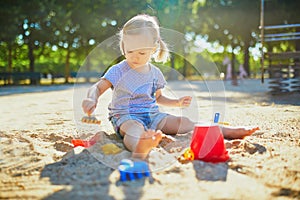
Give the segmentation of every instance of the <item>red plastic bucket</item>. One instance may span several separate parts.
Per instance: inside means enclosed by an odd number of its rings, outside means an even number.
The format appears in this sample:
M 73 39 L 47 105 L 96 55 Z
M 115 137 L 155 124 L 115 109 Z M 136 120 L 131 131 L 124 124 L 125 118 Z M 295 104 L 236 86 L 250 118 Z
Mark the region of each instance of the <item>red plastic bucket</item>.
M 219 126 L 216 124 L 199 124 L 195 125 L 192 139 L 190 147 L 194 154 L 195 158 L 195 159 L 210 162 L 216 163 L 217 162 L 224 162 L 228 160 L 229 159 L 229 155 L 224 143 L 224 138 Z

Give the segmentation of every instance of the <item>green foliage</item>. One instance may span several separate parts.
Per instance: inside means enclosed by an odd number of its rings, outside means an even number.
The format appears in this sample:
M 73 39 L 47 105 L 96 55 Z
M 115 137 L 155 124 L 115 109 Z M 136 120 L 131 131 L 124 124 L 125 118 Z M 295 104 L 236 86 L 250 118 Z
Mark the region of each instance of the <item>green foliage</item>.
M 144 1 L 134 0 L 127 1 L 115 0 L 33 0 L 29 1 L 23 0 L 1 0 L 0 5 L 0 26 L 4 31 L 0 31 L 0 71 L 36 71 L 44 73 L 53 73 L 67 76 L 69 72 L 77 70 L 84 65 L 89 66 L 87 70 L 105 70 L 116 58 L 112 58 L 103 52 L 96 58 L 100 60 L 87 59 L 92 50 L 96 48 L 98 44 L 118 33 L 124 23 L 134 15 L 144 13 L 157 16 L 162 27 L 176 30 L 184 34 L 188 33 L 192 35 L 187 54 L 189 62 L 180 55 L 173 55 L 174 59 L 168 65 L 187 76 L 195 75 L 196 71 L 190 66 L 197 62 L 203 69 L 209 68 L 210 63 L 215 62 L 221 72 L 224 68 L 221 63 L 225 55 L 232 52 L 226 52 L 227 47 L 236 53 L 235 57 L 238 63 L 244 63 L 246 54 L 249 48 L 256 45 L 259 33 L 259 23 L 260 1 L 246 0 L 171 0 L 167 1 L 159 0 L 148 0 Z M 266 20 L 269 24 L 300 23 L 298 10 L 300 6 L 299 1 L 289 0 L 271 0 L 266 2 Z M 211 52 L 206 49 L 203 53 L 193 50 L 194 43 L 200 34 L 208 42 L 216 42 L 225 48 L 224 52 Z M 288 43 L 275 43 L 271 48 L 283 50 L 296 48 Z M 251 53 L 250 58 L 251 70 L 256 70 L 257 62 L 251 58 Z

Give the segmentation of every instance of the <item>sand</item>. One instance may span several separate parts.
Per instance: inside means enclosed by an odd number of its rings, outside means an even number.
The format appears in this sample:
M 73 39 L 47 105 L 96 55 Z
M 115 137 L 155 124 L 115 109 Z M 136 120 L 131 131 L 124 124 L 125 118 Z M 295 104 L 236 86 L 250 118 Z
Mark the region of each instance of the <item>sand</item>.
M 84 115 L 80 109 L 79 102 L 89 85 L 72 86 L 68 85 L 53 87 L 38 86 L 18 87 L 6 87 L 0 88 L 1 119 L 0 136 L 0 199 L 7 199 L 300 199 L 300 94 L 295 93 L 272 96 L 268 92 L 267 84 L 261 84 L 259 80 L 246 80 L 233 87 L 229 82 L 224 82 L 225 89 L 218 87 L 224 83 L 215 81 L 201 82 L 191 82 L 177 81 L 169 82 L 165 92 L 171 96 L 190 94 L 193 98 L 191 107 L 186 109 L 162 108 L 162 110 L 170 113 L 187 115 L 194 120 L 211 121 L 214 112 L 218 111 L 222 113 L 221 120 L 236 126 L 259 126 L 260 130 L 242 140 L 224 140 L 231 159 L 224 163 L 213 164 L 197 160 L 183 164 L 176 159 L 189 144 L 193 133 L 188 133 L 173 137 L 177 141 L 164 140 L 158 148 L 153 149 L 149 156 L 149 166 L 151 170 L 151 176 L 132 181 L 120 182 L 117 168 L 121 159 L 130 157 L 130 153 L 124 147 L 121 140 L 116 136 L 107 118 L 107 105 L 112 92 L 107 92 L 99 102 L 96 114 L 102 121 L 101 126 L 83 124 L 78 120 Z M 74 137 L 87 138 L 96 134 L 101 138 L 95 145 L 88 148 L 80 147 L 73 148 L 71 141 Z M 102 148 L 106 144 L 115 144 L 120 150 L 118 154 L 104 154 Z

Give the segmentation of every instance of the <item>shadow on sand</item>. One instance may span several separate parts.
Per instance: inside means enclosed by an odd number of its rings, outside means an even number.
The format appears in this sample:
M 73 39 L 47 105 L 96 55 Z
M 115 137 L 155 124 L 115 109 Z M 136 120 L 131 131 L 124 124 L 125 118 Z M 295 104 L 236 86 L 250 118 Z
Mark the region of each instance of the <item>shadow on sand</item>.
M 100 197 L 103 199 L 113 199 L 108 193 L 110 181 L 109 182 L 109 177 L 113 171 L 112 169 L 104 165 L 97 160 L 90 154 L 88 150 L 83 150 L 80 154 L 75 154 L 73 149 L 72 151 L 67 153 L 67 156 L 58 162 L 46 165 L 41 173 L 41 177 L 49 177 L 50 182 L 54 185 L 63 185 L 67 188 L 54 193 L 46 198 L 44 199 L 80 199 L 84 198 L 89 199 L 96 199 Z
M 64 189 L 57 191 L 44 199 L 70 199 L 74 200 L 79 199 L 119 199 L 120 196 L 126 199 L 139 199 L 142 195 L 145 182 L 151 180 L 147 177 L 132 181 L 120 182 L 119 177 L 119 173 L 118 171 L 107 166 L 95 158 L 87 149 L 83 149 L 80 153 L 76 154 L 73 148 L 72 150 L 66 153 L 60 161 L 46 165 L 43 169 L 40 177 L 43 178 L 48 177 L 50 181 L 53 185 L 60 185 L 64 186 Z M 121 194 L 117 194 L 111 195 L 113 191 L 121 192 Z

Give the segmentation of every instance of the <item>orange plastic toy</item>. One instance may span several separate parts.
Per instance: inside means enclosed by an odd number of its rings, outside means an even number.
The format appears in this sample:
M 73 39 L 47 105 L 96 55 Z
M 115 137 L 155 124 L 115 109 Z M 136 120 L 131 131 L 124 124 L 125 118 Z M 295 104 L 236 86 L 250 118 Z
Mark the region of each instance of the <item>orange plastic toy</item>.
M 100 140 L 100 136 L 97 134 L 95 135 L 91 138 L 87 140 L 83 139 L 72 139 L 72 141 L 71 141 L 74 147 L 81 146 L 87 148 L 93 145 L 99 141 Z

